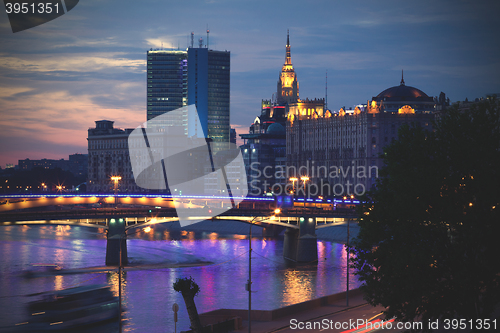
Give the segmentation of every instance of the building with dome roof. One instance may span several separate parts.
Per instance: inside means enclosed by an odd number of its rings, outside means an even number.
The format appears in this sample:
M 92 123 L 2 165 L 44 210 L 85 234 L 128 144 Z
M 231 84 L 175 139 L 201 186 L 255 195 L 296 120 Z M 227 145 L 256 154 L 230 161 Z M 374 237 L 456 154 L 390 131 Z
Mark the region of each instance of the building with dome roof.
M 296 177 L 309 176 L 309 185 L 313 186 L 310 192 L 325 195 L 343 196 L 353 194 L 357 196 L 362 195 L 374 185 L 382 164 L 381 154 L 386 145 L 397 139 L 399 127 L 405 124 L 420 126 L 430 130 L 435 113 L 435 100 L 419 89 L 406 85 L 402 76 L 400 85 L 385 89 L 364 106 L 359 106 L 352 110 L 341 109 L 338 113 L 327 110 L 323 114 L 317 113 L 289 112 L 287 119 L 286 131 L 287 143 L 287 171 Z
M 402 71 L 402 75 L 400 85 L 388 88 L 383 91 L 376 96 L 372 98 L 371 102 L 367 102 L 368 108 L 377 107 L 382 112 L 405 112 L 410 111 L 409 107 L 416 113 L 430 113 L 434 111 L 436 103 L 434 98 L 430 97 L 425 93 L 422 90 L 406 85 L 404 79 Z

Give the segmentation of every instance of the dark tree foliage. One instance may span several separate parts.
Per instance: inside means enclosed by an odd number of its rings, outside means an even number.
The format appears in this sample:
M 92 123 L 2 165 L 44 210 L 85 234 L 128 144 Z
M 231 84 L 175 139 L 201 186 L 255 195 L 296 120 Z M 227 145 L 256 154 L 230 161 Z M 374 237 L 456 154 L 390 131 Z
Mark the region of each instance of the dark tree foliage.
M 381 171 L 377 186 L 369 195 L 371 201 L 362 207 L 359 220 L 360 232 L 351 249 L 354 258 L 352 262 L 363 285 L 366 299 L 373 305 L 380 304 L 387 307 L 386 314 L 403 321 L 454 318 L 466 319 L 489 318 L 494 308 L 500 301 L 500 254 L 498 238 L 500 234 L 500 102 L 493 97 L 477 104 L 467 111 L 461 111 L 454 107 L 438 118 L 435 123 L 433 132 L 428 132 L 417 126 L 406 126 L 400 129 L 399 139 L 384 150 L 385 167 Z

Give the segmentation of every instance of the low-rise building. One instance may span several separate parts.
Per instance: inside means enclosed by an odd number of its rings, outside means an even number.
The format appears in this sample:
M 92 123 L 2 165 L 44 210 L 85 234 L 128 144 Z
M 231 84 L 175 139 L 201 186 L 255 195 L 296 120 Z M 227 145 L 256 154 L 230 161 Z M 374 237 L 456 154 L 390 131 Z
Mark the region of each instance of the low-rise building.
M 115 176 L 120 176 L 121 178 L 118 183 L 118 191 L 135 193 L 142 191 L 135 183 L 130 163 L 128 144 L 128 137 L 133 129 L 123 129 L 113 128 L 114 121 L 105 120 L 95 121 L 97 127 L 88 129 L 88 168 L 87 191 L 93 193 L 114 191 L 114 184 L 110 177 Z

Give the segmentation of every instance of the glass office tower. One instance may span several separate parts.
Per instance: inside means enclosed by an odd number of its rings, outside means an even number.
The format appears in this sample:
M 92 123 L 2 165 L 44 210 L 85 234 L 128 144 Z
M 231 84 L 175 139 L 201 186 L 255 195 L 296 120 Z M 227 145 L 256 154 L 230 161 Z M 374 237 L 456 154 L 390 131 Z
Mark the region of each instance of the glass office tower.
M 188 105 L 187 90 L 187 51 L 151 50 L 147 52 L 147 119 L 148 121 L 162 114 Z M 188 117 L 187 111 L 178 118 L 169 120 L 177 125 L 182 124 L 186 129 L 187 135 L 187 125 Z M 165 123 L 155 122 L 154 127 L 160 127 L 174 125 Z
M 214 150 L 217 151 L 226 147 L 220 143 L 229 143 L 230 127 L 230 52 L 210 50 L 206 48 L 188 48 L 188 103 L 196 105 L 202 128 L 206 135 L 218 144 Z
M 230 129 L 230 51 L 218 51 L 201 48 L 189 48 L 185 51 L 151 50 L 147 52 L 147 121 L 166 112 L 188 105 L 196 105 L 200 123 L 195 125 L 188 125 L 189 115 L 187 111 L 182 114 L 182 118 L 171 120 L 177 124 L 182 124 L 186 129 L 186 134 L 195 135 L 197 126 L 201 126 L 205 135 L 218 143 L 229 143 Z M 174 124 L 158 123 L 158 127 L 168 126 Z M 218 145 L 215 151 L 224 149 L 225 145 Z

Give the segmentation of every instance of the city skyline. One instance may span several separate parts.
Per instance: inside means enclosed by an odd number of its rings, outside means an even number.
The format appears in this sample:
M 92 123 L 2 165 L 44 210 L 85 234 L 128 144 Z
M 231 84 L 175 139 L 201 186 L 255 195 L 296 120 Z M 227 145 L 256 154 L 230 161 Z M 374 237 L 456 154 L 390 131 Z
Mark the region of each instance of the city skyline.
M 442 90 L 453 102 L 500 92 L 500 39 L 495 19 L 500 12 L 500 4 L 496 1 L 473 2 L 467 1 L 454 1 L 407 3 L 388 1 L 373 3 L 366 1 L 344 4 L 320 0 L 306 8 L 303 2 L 238 2 L 216 1 L 198 2 L 193 7 L 183 3 L 141 2 L 142 8 L 137 8 L 137 2 L 90 1 L 80 4 L 62 17 L 37 27 L 13 35 L 5 12 L 0 15 L 0 81 L 1 139 L 0 165 L 3 169 L 6 163 L 17 164 L 18 159 L 63 158 L 69 154 L 87 152 L 86 132 L 98 119 L 114 120 L 117 127 L 133 128 L 146 120 L 146 51 L 152 48 L 186 48 L 190 43 L 190 32 L 195 32 L 195 46 L 201 36 L 205 45 L 207 24 L 210 31 L 209 48 L 231 51 L 231 124 L 241 133 L 248 133 L 248 127 L 260 112 L 261 99 L 269 99 L 275 90 L 280 71 L 285 59 L 286 31 L 290 30 L 291 57 L 300 85 L 300 95 L 315 98 L 325 98 L 325 74 L 328 69 L 328 107 L 333 110 L 366 102 L 386 88 L 398 85 L 403 68 L 407 85 L 421 89 L 430 96 L 437 96 Z

